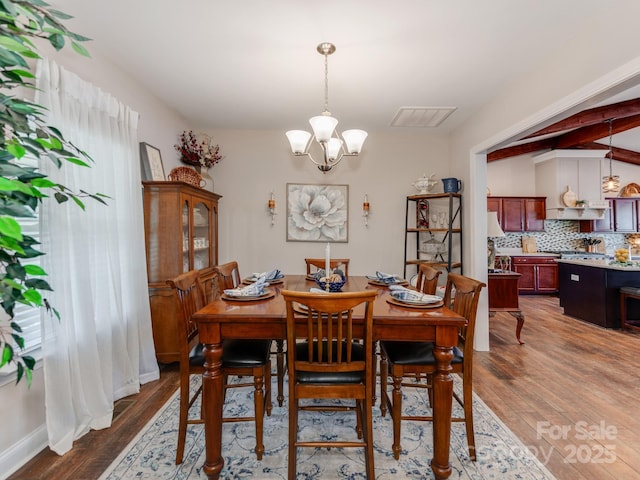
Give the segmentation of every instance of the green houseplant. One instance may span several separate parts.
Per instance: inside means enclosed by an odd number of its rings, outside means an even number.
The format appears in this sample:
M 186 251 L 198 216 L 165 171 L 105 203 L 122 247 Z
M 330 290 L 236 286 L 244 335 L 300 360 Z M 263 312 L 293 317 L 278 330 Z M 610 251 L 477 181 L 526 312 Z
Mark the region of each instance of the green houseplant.
M 17 384 L 24 376 L 30 385 L 35 359 L 23 353 L 24 343 L 20 327 L 14 320 L 14 308 L 18 303 L 45 308 L 59 320 L 59 315 L 44 299 L 41 292 L 52 289 L 43 277 L 47 274 L 40 266 L 24 264 L 25 260 L 42 255 L 34 238 L 23 234 L 16 218 L 33 216 L 40 202 L 51 194 L 59 204 L 71 200 L 84 210 L 83 198 L 88 196 L 104 204 L 104 196 L 83 191 L 76 192 L 52 181 L 32 167 L 26 167 L 19 161 L 26 157 L 48 159 L 60 168 L 65 162 L 88 167 L 92 161 L 89 156 L 65 139 L 59 130 L 46 124 L 43 118 L 44 107 L 23 99 L 25 89 L 33 89 L 35 76 L 32 72 L 33 61 L 39 57 L 34 39 L 46 40 L 57 50 L 64 48 L 67 39 L 77 53 L 88 56 L 88 51 L 80 44 L 88 39 L 67 30 L 61 22 L 71 17 L 50 7 L 47 3 L 39 0 L 0 0 L 0 121 L 2 129 L 0 140 L 0 296 L 0 303 L 10 320 L 6 323 L 0 323 L 0 367 L 14 362 L 16 368 Z

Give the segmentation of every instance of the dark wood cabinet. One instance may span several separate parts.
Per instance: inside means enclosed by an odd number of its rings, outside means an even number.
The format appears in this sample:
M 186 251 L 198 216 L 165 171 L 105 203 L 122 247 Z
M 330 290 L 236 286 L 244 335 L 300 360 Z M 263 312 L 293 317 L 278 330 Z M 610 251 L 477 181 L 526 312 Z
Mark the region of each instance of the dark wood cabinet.
M 497 212 L 498 220 L 503 230 L 508 232 L 544 231 L 544 221 L 546 217 L 546 197 L 490 197 L 487 197 L 487 210 Z
M 605 210 L 602 219 L 594 220 L 581 220 L 579 223 L 579 228 L 580 232 L 590 233 L 593 232 L 614 232 L 613 219 L 613 199 L 607 199 L 609 204 L 609 208 Z
M 558 290 L 558 280 L 557 273 L 558 269 L 556 257 L 532 256 L 512 256 L 512 270 L 521 274 L 518 286 L 519 294 L 555 294 Z
M 143 182 L 145 234 L 149 294 L 154 342 L 157 360 L 163 364 L 178 361 L 177 330 L 173 293 L 165 281 L 193 268 L 199 270 L 208 298 L 213 297 L 213 267 L 218 263 L 218 253 L 217 220 L 219 195 L 182 182 Z
M 610 208 L 605 211 L 603 219 L 597 220 L 586 220 L 580 222 L 580 232 L 609 232 L 632 233 L 640 232 L 640 201 L 636 198 L 617 197 L 615 198 L 607 198 Z

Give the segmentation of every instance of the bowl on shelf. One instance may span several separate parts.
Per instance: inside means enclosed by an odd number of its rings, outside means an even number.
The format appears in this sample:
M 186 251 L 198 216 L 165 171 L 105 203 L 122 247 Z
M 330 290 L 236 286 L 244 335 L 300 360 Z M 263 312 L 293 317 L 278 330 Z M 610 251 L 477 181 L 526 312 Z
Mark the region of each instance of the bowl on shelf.
M 328 283 L 329 287 L 329 292 L 339 292 L 346 282 L 346 277 L 342 276 L 340 281 L 333 281 Z M 315 281 L 318 287 L 319 288 L 327 292 L 327 282 L 320 279 L 325 277 L 316 276 Z

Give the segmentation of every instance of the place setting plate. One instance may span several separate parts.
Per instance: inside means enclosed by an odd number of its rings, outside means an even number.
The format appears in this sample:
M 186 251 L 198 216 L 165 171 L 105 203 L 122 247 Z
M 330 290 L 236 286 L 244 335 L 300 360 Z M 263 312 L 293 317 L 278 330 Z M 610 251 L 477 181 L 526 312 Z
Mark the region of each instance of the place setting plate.
M 283 283 L 285 277 L 286 276 L 282 275 L 281 276 L 271 280 L 267 280 L 267 282 L 271 285 Z M 253 277 L 248 277 L 244 279 L 243 279 L 242 283 L 247 284 L 251 284 L 256 282 L 258 278 L 251 276 Z
M 295 313 L 306 315 L 308 314 L 308 308 L 307 306 L 297 302 L 293 302 L 293 309 Z M 349 313 L 346 311 L 341 313 L 346 314 Z
M 275 292 L 272 290 L 266 290 L 263 294 L 256 296 L 231 296 L 224 293 L 220 296 L 224 300 L 230 301 L 245 302 L 256 301 L 269 299 L 275 297 Z
M 368 282 L 369 284 L 377 286 L 384 286 L 397 285 L 404 286 L 409 284 L 409 282 L 405 279 L 400 279 L 390 282 L 386 282 L 379 280 L 369 279 Z
M 425 309 L 436 308 L 442 307 L 444 304 L 443 300 L 439 296 L 433 295 L 429 295 L 428 301 L 406 300 L 401 300 L 394 297 L 390 295 L 387 299 L 387 302 L 394 305 L 411 308 Z

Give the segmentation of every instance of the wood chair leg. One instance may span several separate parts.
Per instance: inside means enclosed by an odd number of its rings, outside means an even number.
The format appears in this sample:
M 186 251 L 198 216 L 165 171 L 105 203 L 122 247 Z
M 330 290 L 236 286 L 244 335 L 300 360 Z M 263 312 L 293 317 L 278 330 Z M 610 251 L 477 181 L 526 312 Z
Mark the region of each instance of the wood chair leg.
M 256 444 L 255 451 L 258 460 L 261 460 L 264 452 L 263 436 L 264 408 L 265 403 L 264 392 L 264 380 L 262 368 L 254 373 L 254 399 Z
M 277 350 L 276 362 L 278 390 L 277 395 L 277 401 L 279 406 L 282 407 L 284 400 L 284 392 L 283 394 L 284 386 L 285 360 L 284 347 L 284 340 L 276 340 Z
M 402 376 L 393 374 L 392 410 L 393 438 L 392 450 L 395 459 L 399 460 L 401 449 L 400 441 L 401 435 L 402 398 L 402 392 L 401 390 Z
M 470 458 L 472 461 L 476 461 L 475 437 L 474 434 L 473 409 L 472 396 L 472 382 L 471 378 L 463 378 L 463 406 L 465 421 L 466 432 Z
M 296 480 L 297 452 L 297 437 L 298 415 L 298 401 L 290 395 L 289 400 L 290 404 L 289 409 L 289 447 L 288 470 L 288 480 Z
M 178 440 L 175 464 L 181 464 L 183 460 L 186 438 L 187 425 L 189 405 L 189 384 L 190 376 L 181 374 L 180 383 L 180 400 L 179 419 Z
M 363 438 L 363 420 L 364 422 L 363 413 L 363 400 L 356 400 L 356 410 L 355 408 L 356 416 L 356 431 L 358 440 Z
M 375 478 L 374 458 L 373 439 L 373 430 L 372 426 L 373 420 L 373 416 L 372 412 L 373 408 L 373 398 L 368 398 L 363 402 L 364 410 L 364 417 L 365 429 L 364 433 L 366 444 L 365 458 L 366 476 L 367 480 L 374 480 Z
M 385 417 L 387 412 L 386 397 L 387 388 L 388 372 L 388 365 L 386 357 L 381 352 L 380 367 L 380 404 L 381 416 Z
M 271 416 L 272 410 L 271 384 L 271 363 L 272 362 L 268 361 L 265 367 L 264 396 L 264 401 L 266 408 L 266 412 L 267 416 Z

